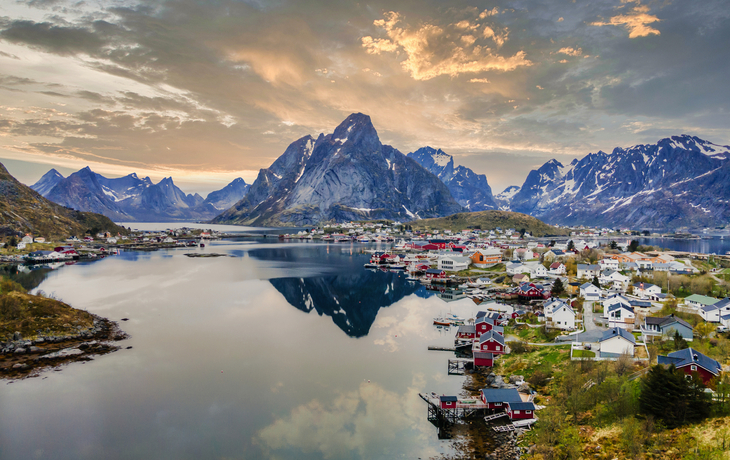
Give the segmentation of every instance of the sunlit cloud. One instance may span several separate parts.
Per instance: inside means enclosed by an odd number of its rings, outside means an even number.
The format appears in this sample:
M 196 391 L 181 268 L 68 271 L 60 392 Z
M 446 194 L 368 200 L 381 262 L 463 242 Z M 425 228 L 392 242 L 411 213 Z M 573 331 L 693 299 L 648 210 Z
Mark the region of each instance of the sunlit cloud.
M 582 55 L 582 49 L 580 48 L 566 47 L 559 49 L 558 53 L 565 54 L 571 56 L 578 56 Z
M 368 36 L 362 37 L 362 45 L 369 54 L 393 53 L 402 51 L 408 57 L 400 63 L 402 67 L 414 80 L 427 80 L 443 75 L 454 77 L 466 73 L 476 73 L 488 71 L 512 71 L 520 67 L 531 66 L 532 62 L 526 58 L 526 52 L 522 50 L 511 56 L 503 56 L 495 53 L 488 43 L 477 43 L 477 38 L 469 34 L 466 39 L 460 33 L 458 41 L 452 38 L 451 30 L 476 29 L 481 26 L 465 20 L 443 26 L 426 23 L 414 28 L 404 23 L 403 18 L 399 13 L 391 11 L 385 14 L 385 19 L 375 20 L 374 25 L 384 30 L 388 38 L 375 38 Z M 491 39 L 498 48 L 507 40 L 508 30 L 497 34 L 492 27 L 485 25 L 480 40 Z
M 622 26 L 629 30 L 629 38 L 634 38 L 645 37 L 651 35 L 660 35 L 660 31 L 648 25 L 661 21 L 657 16 L 649 14 L 650 8 L 646 5 L 640 5 L 637 0 L 636 4 L 628 14 L 620 14 L 612 17 L 607 21 L 597 21 L 590 24 L 594 26 Z

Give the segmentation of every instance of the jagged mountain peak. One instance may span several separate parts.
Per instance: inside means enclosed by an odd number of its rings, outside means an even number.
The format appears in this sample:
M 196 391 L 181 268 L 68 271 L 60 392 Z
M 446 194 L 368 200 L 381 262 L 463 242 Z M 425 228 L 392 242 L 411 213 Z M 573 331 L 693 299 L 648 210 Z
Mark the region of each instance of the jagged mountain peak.
M 315 142 L 311 136 L 296 140 L 269 168 L 261 169 L 247 196 L 213 221 L 219 223 L 234 223 L 246 225 L 312 225 L 324 220 L 341 221 L 368 219 L 385 219 L 408 220 L 457 212 L 461 209 L 443 184 L 416 162 L 390 146 L 381 143 L 369 116 L 359 113 L 350 114 L 330 135 L 320 135 Z
M 408 154 L 408 157 L 413 159 L 430 172 L 438 177 L 447 187 L 458 203 L 471 211 L 479 211 L 491 209 L 495 209 L 497 205 L 492 194 L 491 188 L 488 183 L 486 176 L 477 174 L 469 168 L 460 165 L 455 167 L 454 158 L 440 149 L 426 146 Z
M 591 153 L 560 170 L 552 161 L 530 172 L 520 191 L 512 199 L 509 206 L 512 211 L 528 213 L 549 223 L 624 226 L 639 228 L 665 229 L 682 225 L 710 226 L 727 223 L 730 219 L 730 208 L 725 204 L 730 197 L 727 185 L 730 179 L 730 149 L 686 134 L 662 139 L 653 144 L 640 144 L 625 148 L 616 146 L 609 155 L 602 151 Z
M 46 173 L 34 184 L 30 188 L 45 197 L 56 184 L 65 178 L 60 174 L 57 170 L 51 169 Z

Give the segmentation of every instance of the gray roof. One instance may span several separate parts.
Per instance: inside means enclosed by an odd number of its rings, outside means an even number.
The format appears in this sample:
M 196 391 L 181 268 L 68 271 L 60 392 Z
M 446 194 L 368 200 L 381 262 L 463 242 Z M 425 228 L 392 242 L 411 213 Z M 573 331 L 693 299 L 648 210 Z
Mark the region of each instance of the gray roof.
M 473 353 L 473 357 L 479 359 L 493 359 L 494 355 L 490 352 L 486 352 L 474 351 Z
M 493 330 L 490 330 L 480 336 L 480 343 L 484 343 L 484 342 L 492 339 L 501 344 L 502 345 L 504 345 L 504 337 Z
M 476 326 L 472 324 L 468 325 L 460 325 L 458 328 L 457 333 L 475 333 L 476 331 Z
M 719 374 L 721 370 L 720 362 L 706 356 L 699 352 L 691 348 L 684 349 L 674 352 L 666 356 L 658 356 L 658 364 L 673 364 L 678 368 L 692 364 L 696 364 L 715 375 Z
M 457 396 L 440 396 L 439 398 L 441 402 L 455 402 L 458 400 Z
M 663 328 L 675 323 L 678 323 L 692 330 L 694 328 L 688 323 L 682 319 L 673 315 L 671 315 L 664 317 L 646 317 L 645 321 L 647 325 L 651 324 L 656 325 Z
M 633 313 L 634 312 L 633 308 L 629 307 L 622 303 L 617 303 L 609 306 L 607 310 L 609 312 L 622 308 L 627 310 Z
M 599 342 L 601 342 L 617 337 L 621 337 L 629 341 L 633 344 L 637 343 L 636 342 L 635 337 L 630 333 L 624 329 L 619 327 L 614 327 L 604 332 Z
M 587 282 L 580 286 L 580 288 L 585 289 L 591 286 L 596 287 L 594 288 L 601 289 L 595 286 L 592 283 L 588 282 Z
M 486 402 L 493 402 L 491 403 L 500 402 L 514 402 L 518 403 L 522 402 L 521 398 L 517 390 L 518 389 L 499 389 L 485 388 L 480 390 L 483 395 Z
M 592 265 L 584 264 L 578 264 L 577 266 L 577 270 L 583 270 L 600 271 L 600 267 L 599 265 L 591 264 Z

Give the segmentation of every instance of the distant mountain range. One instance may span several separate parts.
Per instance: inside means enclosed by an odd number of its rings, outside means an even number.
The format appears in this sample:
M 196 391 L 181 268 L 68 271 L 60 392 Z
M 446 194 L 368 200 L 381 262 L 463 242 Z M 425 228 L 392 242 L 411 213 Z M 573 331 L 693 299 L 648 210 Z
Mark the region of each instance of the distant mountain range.
M 452 195 L 460 205 L 470 211 L 481 211 L 494 209 L 498 207 L 495 201 L 485 175 L 479 175 L 470 169 L 463 166 L 454 166 L 454 158 L 441 150 L 428 147 L 424 147 L 406 155 L 415 160 L 422 166 L 441 180 L 447 187 Z
M 176 186 L 171 178 L 165 178 L 155 185 L 148 177 L 141 179 L 134 173 L 123 177 L 110 179 L 93 172 L 90 168 L 86 167 L 65 178 L 54 169 L 45 174 L 40 180 L 30 187 L 45 197 L 54 202 L 70 208 L 102 214 L 116 221 L 209 220 L 241 199 L 247 193 L 249 186 L 240 178 L 236 179 L 220 191 L 211 192 L 205 200 L 198 194 L 186 194 Z
M 81 212 L 61 206 L 46 199 L 37 192 L 18 181 L 0 163 L 0 235 L 6 236 L 30 233 L 35 237 L 58 238 L 73 236 L 81 237 L 88 232 L 97 233 L 103 231 L 126 234 L 127 230 L 115 224 L 108 218 L 102 215 L 88 212 Z
M 330 134 L 304 137 L 292 143 L 269 168 L 261 169 L 256 180 L 249 186 L 240 178 L 204 199 L 198 195 L 185 195 L 168 177 L 155 185 L 148 178 L 140 179 L 135 174 L 115 179 L 107 179 L 86 168 L 65 178 L 55 170 L 49 171 L 32 187 L 44 196 L 65 206 L 101 213 L 115 220 L 208 220 L 217 223 L 264 226 L 310 226 L 321 222 L 384 219 L 408 221 L 447 216 L 466 211 L 502 210 L 527 214 L 552 224 L 661 229 L 720 226 L 730 224 L 730 146 L 719 145 L 688 135 L 674 136 L 649 144 L 614 149 L 610 154 L 598 151 L 566 165 L 554 159 L 529 173 L 521 187 L 513 186 L 494 196 L 486 178 L 463 166 L 456 166 L 453 157 L 438 149 L 424 147 L 405 155 L 389 145 L 382 145 L 368 115 L 357 113 L 349 116 Z
M 570 225 L 577 224 L 606 226 L 612 228 L 620 226 L 661 229 L 684 227 L 708 227 L 727 224 L 730 220 L 730 146 L 720 146 L 687 134 L 663 139 L 654 144 L 638 145 L 627 149 L 616 148 L 609 154 L 599 151 L 565 165 L 556 160 L 551 160 L 536 170 L 531 171 L 520 189 L 502 192 L 498 197 L 508 209 L 537 217 L 549 223 Z
M 418 163 L 392 147 L 381 143 L 368 115 L 357 113 L 349 116 L 329 135 L 320 134 L 317 138 L 306 136 L 292 143 L 270 167 L 260 171 L 248 194 L 232 208 L 215 218 L 213 223 L 267 226 L 306 226 L 325 221 L 343 221 L 377 219 L 408 220 L 454 214 L 462 209 L 442 182 Z

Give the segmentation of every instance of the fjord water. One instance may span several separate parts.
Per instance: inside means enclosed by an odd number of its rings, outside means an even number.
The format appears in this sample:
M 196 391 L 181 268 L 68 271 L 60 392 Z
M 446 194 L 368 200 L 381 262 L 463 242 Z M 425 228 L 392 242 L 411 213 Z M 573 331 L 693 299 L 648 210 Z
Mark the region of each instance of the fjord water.
M 131 338 L 118 344 L 128 348 L 84 363 L 74 363 L 39 377 L 0 385 L 0 458 L 106 459 L 295 458 L 424 458 L 451 451 L 448 442 L 437 440 L 437 429 L 427 421 L 425 403 L 416 396 L 421 390 L 458 395 L 464 378 L 446 375 L 448 353 L 427 352 L 427 346 L 452 344 L 453 333 L 433 328 L 431 318 L 449 310 L 449 305 L 399 274 L 367 271 L 361 267 L 369 255 L 361 253 L 363 245 L 287 244 L 263 240 L 216 241 L 204 249 L 179 249 L 150 252 L 128 252 L 93 263 L 72 265 L 49 272 L 37 288 L 74 306 L 118 321 Z M 230 257 L 190 258 L 183 254 L 193 251 L 225 253 Z M 464 316 L 474 315 L 474 311 L 453 311 Z

